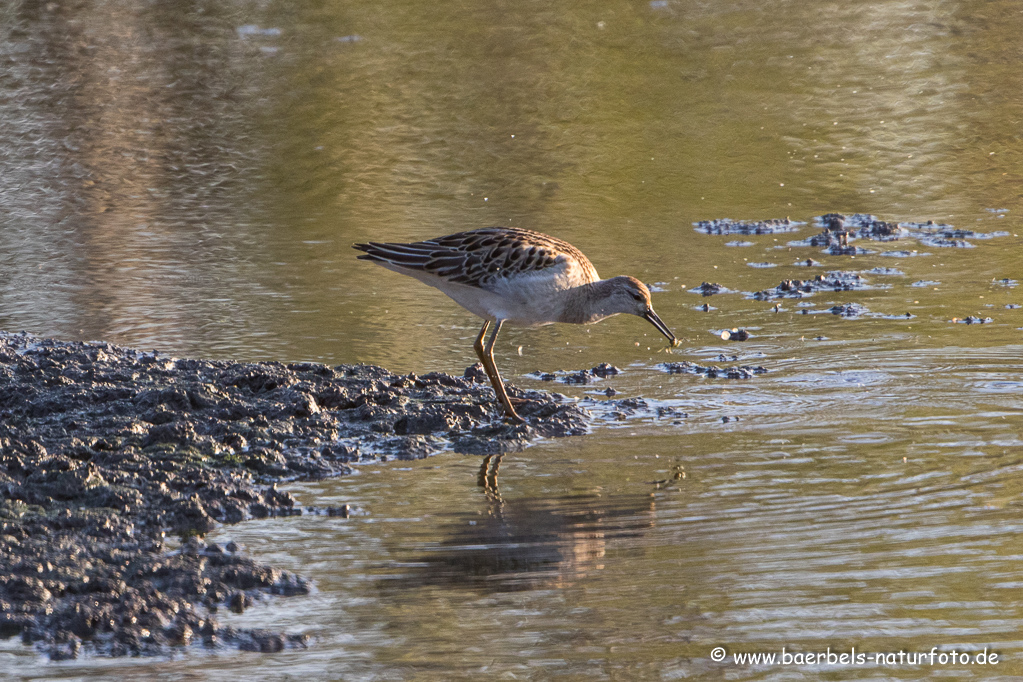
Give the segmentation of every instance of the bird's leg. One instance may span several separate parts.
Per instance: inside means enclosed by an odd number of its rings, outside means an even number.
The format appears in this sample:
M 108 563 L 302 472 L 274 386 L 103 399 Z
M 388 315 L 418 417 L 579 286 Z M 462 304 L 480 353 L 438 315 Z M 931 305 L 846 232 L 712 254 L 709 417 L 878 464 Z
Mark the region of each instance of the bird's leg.
M 485 347 L 483 345 L 483 340 L 491 321 L 485 321 L 474 347 L 487 375 L 491 382 L 498 400 L 504 408 L 507 416 L 514 423 L 524 423 L 524 420 L 515 411 L 508 396 L 493 357 L 493 348 L 502 325 L 504 321 L 498 320 L 492 334 Z
M 491 323 L 489 320 L 485 320 L 480 332 L 474 343 L 473 347 L 497 395 L 499 402 L 501 393 L 497 388 L 499 384 L 504 388 L 498 375 L 495 379 L 496 365 L 491 369 L 492 358 L 488 361 L 484 344 L 485 337 Z
M 484 348 L 483 340 L 490 325 L 490 320 L 485 320 L 479 334 L 474 343 L 473 348 L 481 362 L 485 365 L 483 356 Z
M 485 355 L 484 340 L 488 329 L 491 323 L 489 320 L 485 320 L 480 332 L 473 345 L 474 350 L 493 386 L 494 378 L 492 374 Z

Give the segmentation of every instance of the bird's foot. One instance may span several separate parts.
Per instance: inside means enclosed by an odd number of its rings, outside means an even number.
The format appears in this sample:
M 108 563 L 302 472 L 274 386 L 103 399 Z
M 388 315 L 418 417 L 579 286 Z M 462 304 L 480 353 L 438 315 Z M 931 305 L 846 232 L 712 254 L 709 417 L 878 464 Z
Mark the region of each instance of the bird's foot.
M 521 398 L 515 398 L 508 396 L 509 404 L 506 409 L 506 419 L 509 423 L 517 425 L 526 423 L 526 419 L 520 416 L 516 410 L 527 406 L 534 401 Z
M 504 418 L 504 422 L 514 425 L 518 425 L 525 424 L 526 420 L 516 413 L 506 414 Z

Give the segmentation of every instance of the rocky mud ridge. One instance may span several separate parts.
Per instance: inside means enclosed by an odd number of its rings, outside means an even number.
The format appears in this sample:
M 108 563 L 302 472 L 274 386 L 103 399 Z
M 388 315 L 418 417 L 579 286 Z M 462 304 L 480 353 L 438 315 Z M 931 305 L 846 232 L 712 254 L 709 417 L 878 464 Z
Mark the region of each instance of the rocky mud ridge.
M 878 242 L 892 242 L 909 239 L 915 240 L 924 246 L 939 248 L 973 248 L 972 239 L 985 240 L 1009 235 L 1006 231 L 980 232 L 956 228 L 950 224 L 937 223 L 932 220 L 916 222 L 887 222 L 869 214 L 851 214 L 829 213 L 813 217 L 812 223 L 823 231 L 805 239 L 788 242 L 789 247 L 824 247 L 823 252 L 830 255 L 858 255 L 874 253 L 870 250 L 850 244 L 857 239 Z M 775 234 L 799 231 L 806 223 L 784 218 L 757 221 L 722 219 L 698 221 L 693 224 L 697 232 L 710 235 L 752 235 Z M 909 255 L 907 251 L 887 251 L 881 255 Z M 729 245 L 751 245 L 753 242 L 730 242 Z
M 462 378 L 438 373 L 400 376 L 377 367 L 188 360 L 101 343 L 69 343 L 0 331 L 0 637 L 18 636 L 56 659 L 77 657 L 84 650 L 106 655 L 147 655 L 192 643 L 266 651 L 305 645 L 304 639 L 264 630 L 237 630 L 217 624 L 216 610 L 227 607 L 238 611 L 267 594 L 292 595 L 309 592 L 302 578 L 248 559 L 230 544 L 221 548 L 200 538 L 218 522 L 231 523 L 252 517 L 300 513 L 291 495 L 274 487 L 278 481 L 345 474 L 353 461 L 422 457 L 445 448 L 477 454 L 519 449 L 535 438 L 583 434 L 588 424 L 585 410 L 552 394 L 508 389 L 513 397 L 526 400 L 518 409 L 529 423 L 515 427 L 502 423 L 481 367 L 470 368 Z M 176 549 L 164 538 L 167 532 L 184 540 Z
M 595 381 L 620 374 L 622 370 L 608 363 L 602 363 L 592 368 L 572 371 L 545 372 L 538 370 L 528 375 L 541 381 L 556 381 L 566 384 L 589 384 Z
M 764 301 L 782 298 L 800 298 L 822 291 L 851 291 L 871 288 L 868 279 L 857 272 L 831 271 L 809 279 L 801 280 L 786 279 L 774 288 L 753 293 L 749 297 Z
M 792 220 L 787 217 L 783 219 L 774 219 L 754 221 L 738 220 L 732 220 L 727 218 L 701 221 L 694 223 L 696 231 L 711 235 L 754 235 L 783 233 L 796 231 L 806 223 Z
M 704 366 L 687 361 L 680 362 L 669 362 L 661 363 L 660 367 L 670 374 L 691 374 L 715 378 L 742 379 L 749 379 L 759 374 L 767 373 L 767 369 L 761 366 L 750 366 L 746 365 L 726 367 Z
M 998 230 L 985 232 L 961 228 L 931 220 L 894 222 L 882 220 L 871 214 L 826 213 L 812 218 L 810 223 L 821 231 L 802 239 L 787 242 L 784 246 L 767 244 L 767 254 L 776 249 L 815 248 L 830 256 L 856 256 L 869 254 L 902 258 L 933 255 L 919 247 L 939 249 L 973 249 L 976 242 L 1011 236 L 1008 231 Z M 803 279 L 785 279 L 772 288 L 751 292 L 735 291 L 719 283 L 705 282 L 688 290 L 706 296 L 740 293 L 749 298 L 774 303 L 774 312 L 782 312 L 781 299 L 802 299 L 819 293 L 875 290 L 891 288 L 892 284 L 871 282 L 874 276 L 905 276 L 901 269 L 886 267 L 875 267 L 865 271 L 833 270 Z M 709 235 L 766 235 L 800 231 L 807 223 L 786 219 L 736 221 L 728 219 L 706 220 L 693 223 L 697 232 Z M 824 309 L 810 310 L 807 303 L 798 303 L 796 312 L 803 315 L 830 314 L 847 319 L 876 318 L 890 320 L 907 320 L 915 318 L 912 312 L 875 313 L 859 302 L 844 302 Z M 970 325 L 993 322 L 992 317 L 969 315 L 965 317 L 953 317 L 950 322 Z M 802 258 L 792 265 L 811 268 L 825 265 L 812 257 Z M 992 279 L 992 284 L 1009 288 L 1017 286 L 1015 278 Z M 938 286 L 940 281 L 920 280 L 908 286 L 924 288 Z M 781 262 L 746 262 L 747 266 L 758 268 L 776 267 Z M 757 245 L 753 240 L 725 242 L 725 246 L 744 247 Z M 876 249 L 867 249 L 852 243 L 860 240 L 871 243 Z M 695 309 L 708 312 L 715 309 L 705 302 Z M 1006 209 L 988 209 L 993 214 L 1005 215 Z M 1006 304 L 1006 309 L 1014 309 L 1018 304 Z M 899 249 L 888 248 L 896 243 L 904 247 Z M 722 339 L 735 340 L 722 334 Z

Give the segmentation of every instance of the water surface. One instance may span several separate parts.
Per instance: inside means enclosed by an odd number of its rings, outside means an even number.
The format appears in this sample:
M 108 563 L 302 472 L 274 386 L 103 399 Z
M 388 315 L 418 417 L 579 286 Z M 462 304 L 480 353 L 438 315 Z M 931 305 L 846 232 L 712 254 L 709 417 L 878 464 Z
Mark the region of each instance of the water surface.
M 595 396 L 607 387 L 687 412 L 687 419 L 604 419 L 585 437 L 540 444 L 502 460 L 496 488 L 478 486 L 479 458 L 448 453 L 418 463 L 376 463 L 345 479 L 289 486 L 303 505 L 352 504 L 352 519 L 306 516 L 238 524 L 215 533 L 242 543 L 252 555 L 312 579 L 313 595 L 264 602 L 224 621 L 310 633 L 311 648 L 274 655 L 188 650 L 167 660 L 47 663 L 13 641 L 0 654 L 23 679 L 549 679 L 1013 679 L 1021 673 L 1020 423 L 1023 362 L 1019 221 L 1020 15 L 1014 2 L 802 2 L 424 3 L 110 2 L 8 3 L 0 12 L 0 328 L 71 339 L 99 339 L 186 356 L 288 361 L 373 362 L 398 372 L 463 371 L 479 322 L 436 291 L 354 259 L 354 241 L 419 239 L 487 225 L 517 225 L 552 233 L 581 247 L 603 275 L 631 274 L 656 285 L 656 310 L 685 343 L 669 358 L 655 329 L 636 319 L 502 332 L 497 363 L 513 384 L 551 388 L 525 374 L 613 363 L 626 371 L 592 386 L 553 386 L 570 397 Z M 844 257 L 790 244 L 817 232 L 810 224 L 791 234 L 709 237 L 691 223 L 712 218 L 809 220 L 828 211 L 872 213 L 886 220 L 934 221 L 984 233 L 965 249 L 857 241 L 875 253 Z M 998 665 L 744 665 L 710 660 L 715 645 L 732 652 L 997 650 Z M 838 269 L 864 272 L 871 289 L 761 302 L 743 294 Z M 769 372 L 746 382 L 667 374 L 657 366 L 667 360 L 763 365 Z M 689 291 L 706 280 L 737 292 L 705 298 Z M 827 310 L 851 302 L 875 314 L 846 319 Z M 721 341 L 719 332 L 737 326 L 751 331 L 744 343 Z

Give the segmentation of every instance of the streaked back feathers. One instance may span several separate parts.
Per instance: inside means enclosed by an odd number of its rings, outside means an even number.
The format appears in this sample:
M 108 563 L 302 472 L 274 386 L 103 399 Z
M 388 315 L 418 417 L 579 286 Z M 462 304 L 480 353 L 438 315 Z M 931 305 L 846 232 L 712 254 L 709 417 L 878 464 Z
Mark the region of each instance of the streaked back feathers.
M 388 264 L 409 270 L 424 271 L 452 282 L 492 290 L 497 280 L 539 272 L 562 265 L 580 285 L 599 280 L 595 269 L 584 254 L 567 242 L 538 232 L 517 228 L 489 227 L 408 244 L 372 242 L 353 246 L 367 253 L 359 258 Z

